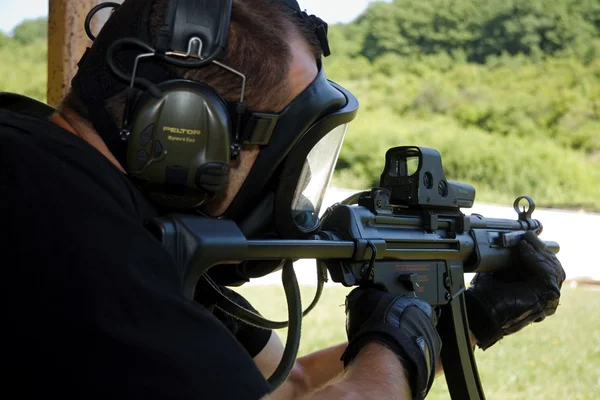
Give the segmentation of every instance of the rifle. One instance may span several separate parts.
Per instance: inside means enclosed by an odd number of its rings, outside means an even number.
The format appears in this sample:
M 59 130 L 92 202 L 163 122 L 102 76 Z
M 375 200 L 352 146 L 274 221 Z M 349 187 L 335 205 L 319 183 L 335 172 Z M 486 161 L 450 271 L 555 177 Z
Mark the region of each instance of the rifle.
M 517 198 L 513 205 L 518 216 L 516 220 L 487 218 L 477 214 L 465 215 L 460 209 L 473 207 L 475 191 L 472 185 L 446 180 L 442 166 L 441 155 L 437 150 L 423 147 L 403 146 L 388 150 L 379 188 L 360 193 L 332 206 L 323 214 L 319 228 L 310 239 L 287 240 L 283 239 L 248 240 L 233 221 L 211 219 L 194 216 L 175 214 L 149 221 L 148 227 L 171 253 L 185 273 L 184 291 L 192 300 L 198 280 L 206 277 L 206 272 L 215 265 L 236 264 L 251 260 L 282 261 L 282 278 L 288 303 L 289 323 L 269 321 L 238 306 L 223 296 L 219 306 L 227 312 L 254 325 L 272 329 L 289 326 L 283 360 L 269 381 L 274 389 L 287 378 L 297 355 L 302 316 L 314 308 L 319 299 L 328 271 L 333 281 L 348 287 L 355 286 L 377 287 L 395 294 L 421 298 L 433 306 L 440 318 L 437 326 L 443 345 L 441 356 L 451 398 L 481 400 L 485 398 L 470 341 L 465 299 L 465 273 L 501 271 L 515 263 L 515 253 L 511 248 L 519 242 L 524 232 L 530 230 L 539 235 L 544 226 L 532 217 L 535 206 L 534 201 L 525 195 Z M 299 290 L 292 264 L 297 259 L 316 259 L 319 280 L 316 297 L 306 311 L 302 312 Z M 555 242 L 544 242 L 555 254 L 560 246 Z

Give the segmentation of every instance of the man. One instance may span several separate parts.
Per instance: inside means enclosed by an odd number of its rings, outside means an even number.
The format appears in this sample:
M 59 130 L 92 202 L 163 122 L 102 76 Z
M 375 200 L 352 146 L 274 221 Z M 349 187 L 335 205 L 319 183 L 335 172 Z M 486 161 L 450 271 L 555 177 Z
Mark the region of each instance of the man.
M 108 75 L 93 75 L 97 68 L 106 70 L 106 54 L 111 43 L 125 35 L 139 35 L 146 29 L 153 38 L 167 18 L 167 0 L 127 0 L 112 16 L 81 63 L 71 91 L 57 111 L 49 114 L 0 110 L 0 195 L 5 217 L 2 241 L 7 264 L 5 318 L 9 339 L 4 357 L 10 371 L 6 381 L 24 397 L 58 394 L 62 397 L 172 399 L 220 398 L 250 399 L 390 398 L 407 399 L 423 397 L 431 386 L 437 368 L 441 343 L 435 331 L 435 314 L 425 302 L 367 289 L 357 289 L 349 295 L 346 303 L 348 343 L 300 358 L 287 382 L 272 393 L 265 381 L 281 357 L 281 343 L 275 335 L 227 320 L 227 316 L 210 312 L 210 298 L 203 306 L 182 296 L 182 277 L 170 255 L 143 225 L 162 210 L 149 202 L 130 181 L 116 142 L 124 117 L 128 92 Z M 255 112 L 279 113 L 305 94 L 320 72 L 321 45 L 312 20 L 305 18 L 294 1 L 240 0 L 233 3 L 229 39 L 221 62 L 247 75 L 246 105 Z M 519 245 L 520 263 L 512 274 L 480 275 L 469 292 L 469 317 L 476 342 L 485 349 L 503 337 L 555 313 L 565 272 L 556 258 L 536 238 L 528 235 Z M 246 145 L 228 171 L 228 185 L 200 207 L 203 213 L 213 217 L 226 216 L 237 202 L 261 202 L 248 194 L 248 181 L 263 171 L 261 161 L 270 146 Z M 170 74 L 209 84 L 227 101 L 236 102 L 240 84 L 217 65 L 196 69 L 170 68 Z M 245 305 L 245 300 L 230 292 L 230 296 Z

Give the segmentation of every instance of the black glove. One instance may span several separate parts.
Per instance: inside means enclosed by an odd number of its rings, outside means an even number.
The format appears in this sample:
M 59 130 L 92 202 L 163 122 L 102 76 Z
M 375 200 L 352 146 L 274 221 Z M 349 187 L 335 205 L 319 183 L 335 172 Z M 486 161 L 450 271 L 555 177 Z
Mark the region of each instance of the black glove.
M 346 297 L 347 332 L 349 343 L 347 348 L 342 357 L 346 367 L 366 344 L 373 342 L 381 343 L 399 355 L 408 374 L 407 378 L 411 386 L 412 396 L 416 399 L 425 397 L 432 385 L 441 349 L 441 341 L 435 328 L 437 321 L 434 311 L 429 304 L 419 299 L 393 295 L 380 290 L 356 288 Z
M 249 325 L 239 319 L 235 318 L 216 307 L 217 297 L 215 292 L 204 279 L 200 279 L 196 291 L 194 300 L 199 303 L 212 312 L 215 317 L 229 330 L 242 345 L 252 358 L 259 354 L 266 346 L 272 334 L 271 330 L 264 329 Z M 259 313 L 245 298 L 227 287 L 219 285 L 214 285 L 228 298 L 240 306 L 257 314 Z
M 466 303 L 470 328 L 476 339 L 479 347 L 485 350 L 507 335 L 514 334 L 533 322 L 539 322 L 554 314 L 559 304 L 562 284 L 566 276 L 559 260 L 533 232 L 528 231 L 517 245 L 517 264 L 504 271 L 476 274 L 466 292 Z

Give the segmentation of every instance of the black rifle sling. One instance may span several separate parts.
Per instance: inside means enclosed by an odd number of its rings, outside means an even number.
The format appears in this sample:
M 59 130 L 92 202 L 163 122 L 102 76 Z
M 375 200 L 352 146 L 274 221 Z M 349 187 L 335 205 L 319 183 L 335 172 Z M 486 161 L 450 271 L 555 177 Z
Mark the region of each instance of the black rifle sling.
M 289 325 L 283 356 L 278 366 L 271 376 L 267 381 L 273 390 L 277 388 L 286 380 L 295 364 L 299 347 L 301 331 L 302 315 L 302 310 L 300 290 L 294 269 L 292 261 L 285 261 L 282 273 L 282 280 L 287 300 Z M 288 327 L 288 322 L 278 323 L 267 320 L 257 314 L 243 308 L 224 296 L 218 288 L 207 276 L 206 279 L 218 295 L 217 305 L 220 309 L 234 317 L 239 319 L 249 324 L 264 329 L 264 325 L 275 326 L 280 326 L 284 324 Z
M 224 295 L 213 281 L 207 275 L 203 275 L 201 279 L 205 279 L 209 283 L 209 287 L 215 292 L 217 300 L 216 306 L 225 313 L 247 324 L 260 328 L 273 330 L 287 328 L 289 325 L 289 321 L 274 321 L 267 319 L 262 316 L 239 305 Z M 317 263 L 317 273 L 318 275 L 316 292 L 313 300 L 306 310 L 302 312 L 302 317 L 307 316 L 317 305 L 321 297 L 324 288 L 324 284 L 327 280 L 327 271 L 325 266 Z

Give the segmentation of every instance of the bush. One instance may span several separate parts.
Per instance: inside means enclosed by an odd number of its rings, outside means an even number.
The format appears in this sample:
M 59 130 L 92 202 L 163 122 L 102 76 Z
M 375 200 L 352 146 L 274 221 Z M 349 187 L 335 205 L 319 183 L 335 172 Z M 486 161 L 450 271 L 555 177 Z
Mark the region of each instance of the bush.
M 26 95 L 41 101 L 45 102 L 47 97 L 47 45 L 45 40 L 38 40 L 38 41 L 25 46 L 18 45 L 13 41 L 4 47 L 0 48 L 0 59 L 3 61 L 0 64 L 0 91 L 14 92 Z
M 363 189 L 377 185 L 384 166 L 384 154 L 390 147 L 412 145 L 436 148 L 441 153 L 445 172 L 448 179 L 469 183 L 476 187 L 478 201 L 511 203 L 519 195 L 530 195 L 540 205 L 561 204 L 577 204 L 589 209 L 600 209 L 600 186 L 591 182 L 600 182 L 600 168 L 591 168 L 592 161 L 581 152 L 562 148 L 548 138 L 533 142 L 518 137 L 493 135 L 476 128 L 464 128 L 447 116 L 433 116 L 426 120 L 398 117 L 384 110 L 365 116 L 361 114 L 350 129 L 340 157 L 334 181 L 336 185 L 358 189 Z
M 490 66 L 458 62 L 453 68 L 447 69 L 443 66 L 436 70 L 434 61 L 438 56 L 420 58 L 411 63 L 397 62 L 397 56 L 390 56 L 373 63 L 372 67 L 360 68 L 371 73 L 358 79 L 351 79 L 347 73 L 338 78 L 337 71 L 342 69 L 338 64 L 335 70 L 328 73 L 329 77 L 342 83 L 357 95 L 361 103 L 361 115 L 383 107 L 401 116 L 428 119 L 430 115 L 441 114 L 447 116 L 466 128 L 474 127 L 496 135 L 516 136 L 534 141 L 549 138 L 562 146 L 589 154 L 600 151 L 600 59 L 587 65 L 575 59 L 550 58 L 542 62 L 528 61 L 521 56 L 499 59 Z M 347 70 L 353 65 L 351 60 L 347 60 Z M 397 65 L 399 69 L 394 73 L 391 65 Z
M 541 60 L 548 56 L 569 56 L 587 62 L 598 56 L 597 39 L 600 39 L 600 7 L 597 0 L 515 0 L 508 2 L 481 0 L 432 0 L 426 1 L 396 0 L 392 2 L 374 2 L 353 24 L 332 26 L 332 42 L 345 54 L 353 56 L 360 54 L 372 61 L 390 54 L 406 57 L 421 55 L 462 53 L 471 62 L 482 63 L 504 54 L 525 56 Z
M 47 18 L 39 18 L 32 20 L 26 20 L 24 21 L 14 28 L 12 36 L 14 40 L 18 43 L 22 45 L 26 45 L 31 44 L 41 39 L 47 39 L 48 23 Z

